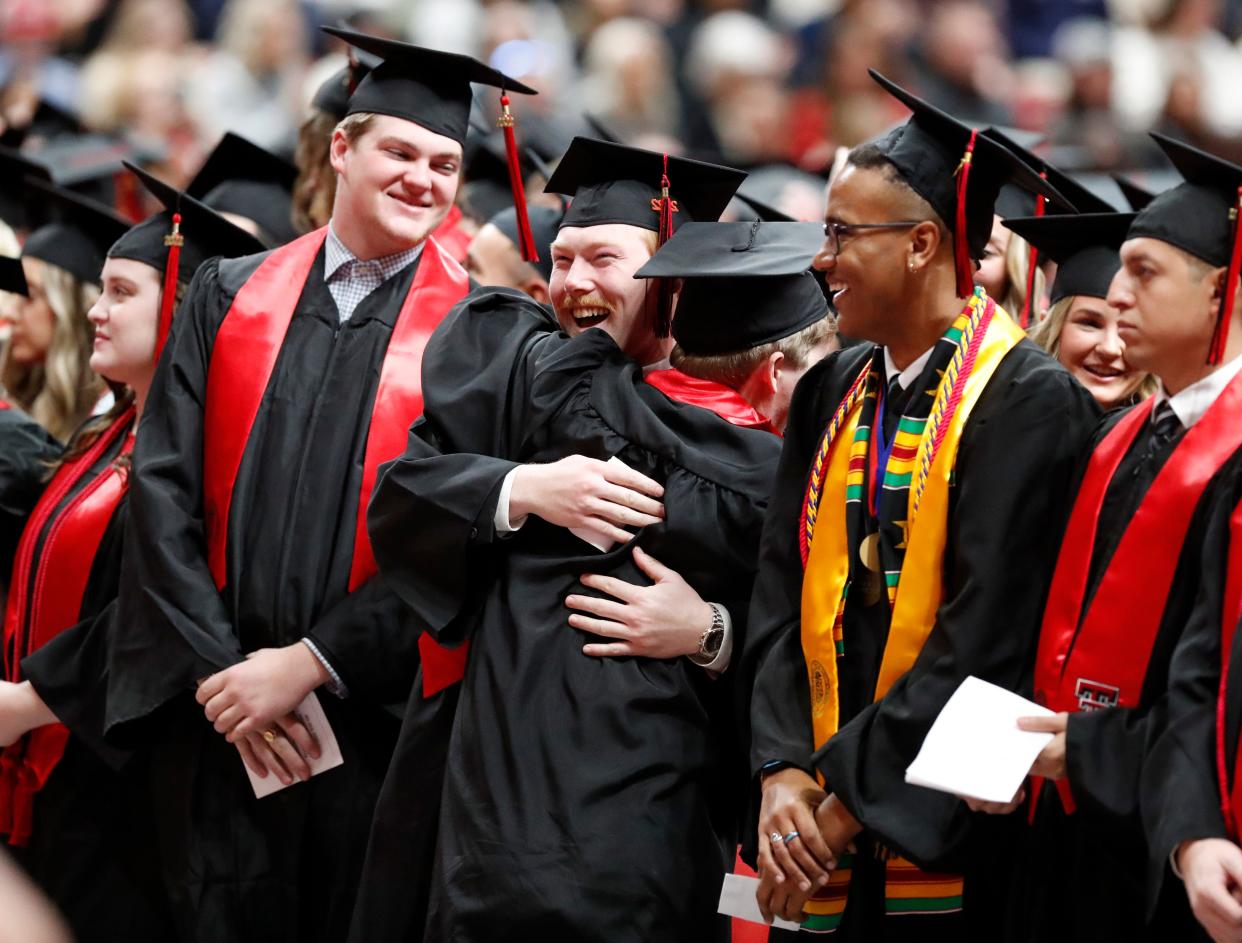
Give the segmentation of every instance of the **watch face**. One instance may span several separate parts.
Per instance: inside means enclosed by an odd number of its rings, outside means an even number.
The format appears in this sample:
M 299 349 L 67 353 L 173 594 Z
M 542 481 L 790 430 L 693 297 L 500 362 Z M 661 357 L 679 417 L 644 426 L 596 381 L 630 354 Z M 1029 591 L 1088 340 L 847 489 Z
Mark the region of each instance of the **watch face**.
M 719 652 L 723 641 L 724 629 L 714 628 L 708 632 L 703 644 L 704 653 L 713 656 Z

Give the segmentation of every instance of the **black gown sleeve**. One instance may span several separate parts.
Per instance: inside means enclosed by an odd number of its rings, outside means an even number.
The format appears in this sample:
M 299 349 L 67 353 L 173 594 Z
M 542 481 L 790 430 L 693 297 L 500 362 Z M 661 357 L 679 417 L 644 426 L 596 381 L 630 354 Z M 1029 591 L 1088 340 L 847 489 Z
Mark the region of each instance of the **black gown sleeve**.
M 1025 343 L 1007 356 L 972 415 L 959 451 L 945 555 L 945 593 L 932 630 L 913 667 L 880 699 L 846 723 L 815 758 L 831 789 L 869 831 L 918 864 L 931 867 L 954 852 L 967 837 L 970 812 L 955 796 L 907 785 L 904 774 L 939 711 L 966 676 L 973 675 L 1014 691 L 1027 685 L 1073 475 L 1099 415 L 1093 399 L 1063 369 Z
M 462 642 L 485 593 L 470 590 L 484 585 L 492 571 L 492 551 L 500 538 L 493 523 L 497 500 L 505 476 L 517 466 L 512 431 L 525 427 L 532 363 L 542 342 L 553 338 L 556 325 L 542 308 L 515 292 L 485 288 L 462 301 L 439 326 L 428 344 L 423 361 L 424 414 L 411 428 L 405 454 L 382 468 L 368 512 L 368 530 L 384 582 L 413 610 L 418 626 L 446 645 Z
M 202 448 L 208 365 L 215 336 L 231 303 L 219 283 L 218 259 L 201 265 L 177 314 L 142 414 L 133 457 L 134 472 L 129 492 L 130 524 L 127 530 L 115 631 L 110 633 L 107 728 L 145 716 L 181 692 L 192 690 L 197 680 L 241 660 L 243 655 L 228 613 L 208 567 L 203 516 Z
M 1149 900 L 1156 901 L 1167 873 L 1170 856 L 1181 842 L 1203 838 L 1228 838 L 1222 813 L 1216 759 L 1216 726 L 1221 667 L 1221 628 L 1225 575 L 1223 568 L 1229 553 L 1229 519 L 1238 496 L 1236 487 L 1222 490 L 1219 498 L 1211 504 L 1201 557 L 1202 575 L 1194 607 L 1171 659 L 1167 691 L 1166 719 L 1143 763 L 1139 792 L 1141 816 L 1149 850 Z M 1242 671 L 1242 652 L 1235 637 L 1230 673 Z
M 50 472 L 51 463 L 61 455 L 62 447 L 40 424 L 15 408 L 0 409 L 0 586 L 7 582 L 16 548 L 28 517 L 41 495 Z

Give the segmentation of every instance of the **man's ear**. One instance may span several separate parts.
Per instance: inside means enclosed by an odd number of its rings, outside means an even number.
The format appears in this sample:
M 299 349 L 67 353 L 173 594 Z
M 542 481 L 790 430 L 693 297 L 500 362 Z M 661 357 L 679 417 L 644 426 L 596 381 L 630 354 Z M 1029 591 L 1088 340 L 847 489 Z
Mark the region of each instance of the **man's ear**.
M 1225 292 L 1225 283 L 1228 272 L 1227 267 L 1219 267 L 1211 271 L 1209 275 L 1211 287 L 1212 287 L 1211 300 L 1214 311 L 1218 309 L 1223 300 Z
M 522 291 L 529 295 L 537 302 L 541 304 L 546 304 L 550 302 L 550 293 L 548 283 L 541 278 L 532 278 L 520 286 Z
M 346 152 L 350 149 L 350 144 L 343 131 L 336 129 L 332 135 L 329 154 L 330 164 L 334 172 L 339 175 L 344 172 L 344 164 Z
M 772 352 L 766 360 L 765 379 L 765 388 L 770 390 L 774 394 L 779 392 L 781 376 L 786 369 L 785 356 L 779 349 Z
M 923 268 L 932 260 L 942 243 L 942 230 L 938 224 L 928 219 L 911 228 L 910 235 L 911 254 L 910 261 L 918 268 Z

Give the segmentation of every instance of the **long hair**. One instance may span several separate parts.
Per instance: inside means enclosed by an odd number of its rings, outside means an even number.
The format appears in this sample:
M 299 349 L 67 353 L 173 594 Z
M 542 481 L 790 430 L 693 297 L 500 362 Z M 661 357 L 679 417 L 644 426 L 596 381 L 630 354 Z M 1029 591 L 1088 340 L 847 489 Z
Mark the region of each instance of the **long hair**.
M 298 173 L 293 192 L 292 222 L 298 233 L 306 233 L 326 225 L 331 215 L 336 187 L 336 176 L 330 162 L 330 145 L 336 122 L 333 116 L 315 109 L 300 127 L 295 157 Z
M 1060 343 L 1061 336 L 1076 296 L 1067 296 L 1054 303 L 1030 332 L 1030 339 L 1059 361 Z M 1125 402 L 1139 402 L 1154 394 L 1157 389 L 1157 381 L 1151 373 L 1145 373 L 1130 395 L 1126 397 Z
M 50 346 L 42 363 L 27 366 L 15 363 L 6 351 L 0 370 L 0 383 L 15 403 L 27 412 L 56 438 L 64 442 L 90 414 L 104 391 L 104 383 L 89 368 L 92 343 L 87 313 L 98 297 L 99 287 L 80 281 L 67 271 L 35 259 L 29 260 L 38 269 L 43 293 L 55 319 L 55 325 Z

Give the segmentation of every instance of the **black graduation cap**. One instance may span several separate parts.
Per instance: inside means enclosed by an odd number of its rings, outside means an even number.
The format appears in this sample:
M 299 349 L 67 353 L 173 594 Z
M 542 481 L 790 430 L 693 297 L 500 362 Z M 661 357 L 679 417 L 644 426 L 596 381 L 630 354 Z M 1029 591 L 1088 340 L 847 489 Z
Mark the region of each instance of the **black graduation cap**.
M 1135 217 L 1135 213 L 1109 212 L 1007 219 L 1003 224 L 1059 264 L 1051 291 L 1052 304 L 1066 297 L 1082 295 L 1106 299 L 1113 277 L 1121 266 L 1119 250 Z
M 41 223 L 27 238 L 22 248 L 22 256 L 34 258 L 67 271 L 81 282 L 101 285 L 100 273 L 109 248 L 129 227 L 129 223 L 107 206 L 60 186 L 32 177 L 27 179 L 27 185 L 37 192 L 41 214 Z
M 1156 194 L 1139 185 L 1132 180 L 1119 174 L 1111 174 L 1112 178 L 1122 192 L 1131 209 L 1137 212 L 1143 209 L 1155 198 Z
M 444 52 L 337 27 L 323 26 L 323 31 L 376 56 L 381 60 L 359 83 L 347 105 L 347 114 L 364 112 L 388 115 L 410 120 L 432 131 L 462 143 L 466 137 L 472 96 L 471 83 L 490 85 L 509 93 L 536 94 L 535 90 L 469 56 Z
M 1242 243 L 1239 239 L 1239 220 L 1242 215 L 1242 167 L 1189 145 L 1153 132 L 1152 136 L 1183 177 L 1185 181 L 1158 195 L 1138 214 L 1129 231 L 1129 238 L 1146 237 L 1161 240 L 1183 250 L 1213 266 L 1227 266 L 1226 284 L 1216 329 L 1208 355 L 1208 364 L 1219 364 L 1224 349 L 1242 262 Z
M 904 181 L 929 203 L 955 237 L 954 250 L 957 273 L 957 292 L 963 297 L 973 292 L 971 260 L 981 258 L 992 228 L 994 206 L 1002 184 L 1013 182 L 1068 207 L 1068 202 L 1052 186 L 1002 144 L 908 92 L 874 70 L 868 70 L 874 80 L 914 112 L 906 123 L 873 142 L 893 164 Z
M 312 107 L 333 117 L 339 122 L 347 115 L 349 98 L 360 82 L 381 60 L 377 57 L 359 49 L 351 48 L 349 62 L 326 79 L 318 88 L 312 100 Z
M 20 127 L 9 125 L 0 136 L 0 144 L 12 147 L 19 147 L 29 138 L 53 139 L 63 136 L 84 134 L 85 129 L 77 115 L 69 110 L 54 104 L 46 99 L 41 99 L 34 112 L 29 123 Z
M 138 167 L 127 163 L 126 167 L 165 208 L 127 231 L 108 250 L 108 257 L 131 259 L 150 265 L 164 276 L 164 287 L 155 352 L 157 362 L 166 341 L 176 300 L 175 283 L 188 283 L 199 266 L 209 258 L 217 256 L 238 257 L 263 251 L 264 246 L 257 238 L 235 225 L 194 197 L 177 189 Z
M 0 291 L 8 292 L 21 295 L 28 296 L 28 286 L 20 258 L 0 256 Z
M 550 280 L 553 265 L 549 248 L 556 237 L 563 215 L 563 210 L 541 205 L 529 207 L 529 219 L 531 230 L 537 246 L 541 251 L 539 261 L 531 262 L 545 280 Z M 491 217 L 488 222 L 499 230 L 517 246 L 519 245 L 519 231 L 516 210 L 512 207 L 506 207 Z
M 229 213 L 252 220 L 260 227 L 262 240 L 269 248 L 289 242 L 299 235 L 292 225 L 292 193 L 298 171 L 294 164 L 236 134 L 228 132 L 209 155 L 198 173 L 184 191 L 218 213 Z
M 688 222 L 635 274 L 636 278 L 680 278 L 684 280 L 672 325 L 672 334 L 684 351 L 696 355 L 735 353 L 791 336 L 827 316 L 830 308 L 816 276 L 808 270 L 823 241 L 823 225 L 815 223 L 759 222 Z
M 0 219 L 15 229 L 30 229 L 33 218 L 30 192 L 26 186 L 27 177 L 51 182 L 51 172 L 46 166 L 13 148 L 0 145 Z
M 770 205 L 740 192 L 734 193 L 734 198 L 744 204 L 754 213 L 756 218 L 764 222 L 795 222 L 794 218 Z
M 1113 213 L 1118 209 L 1098 196 L 1064 172 L 1031 151 L 1000 129 L 990 128 L 985 133 L 1012 152 L 1037 173 L 1043 175 L 1071 206 L 1045 205 L 1048 213 Z M 1017 183 L 1007 183 L 1002 188 L 996 202 L 995 213 L 1004 219 L 1042 215 L 1037 209 L 1041 195 Z
M 470 131 L 463 148 L 462 196 L 467 208 L 483 223 L 514 202 L 504 137 L 502 133 L 472 121 Z M 520 165 L 524 178 L 531 168 L 529 152 L 524 148 Z
M 576 136 L 545 187 L 545 191 L 573 197 L 561 226 L 583 227 L 618 222 L 659 232 L 663 178 L 668 180 L 668 195 L 672 203 L 674 226 L 689 221 L 714 221 L 719 217 L 747 174 L 732 168 L 584 137 Z

